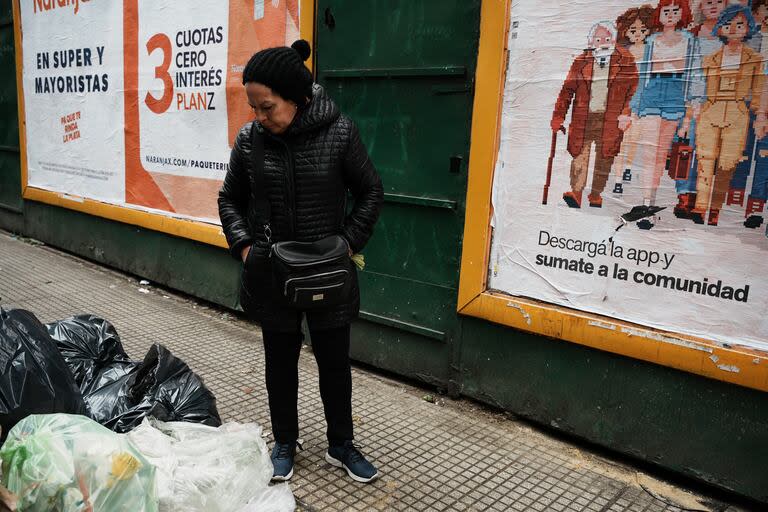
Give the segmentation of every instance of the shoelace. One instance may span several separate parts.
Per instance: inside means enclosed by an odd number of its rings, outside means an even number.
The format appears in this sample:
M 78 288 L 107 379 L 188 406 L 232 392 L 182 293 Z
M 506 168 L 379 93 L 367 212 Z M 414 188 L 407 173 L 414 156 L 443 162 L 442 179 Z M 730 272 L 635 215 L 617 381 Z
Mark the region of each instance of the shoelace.
M 291 456 L 292 448 L 293 450 L 293 445 L 289 443 L 281 444 L 277 444 L 277 448 L 276 459 L 287 459 Z
M 362 454 L 359 450 L 358 446 L 350 442 L 345 447 L 349 459 L 351 463 L 356 463 L 365 459 Z
M 293 449 L 294 445 L 298 450 L 303 450 L 302 440 L 298 439 L 293 445 L 290 443 L 276 443 L 277 451 L 275 458 L 280 459 L 285 459 L 290 457 L 292 448 Z

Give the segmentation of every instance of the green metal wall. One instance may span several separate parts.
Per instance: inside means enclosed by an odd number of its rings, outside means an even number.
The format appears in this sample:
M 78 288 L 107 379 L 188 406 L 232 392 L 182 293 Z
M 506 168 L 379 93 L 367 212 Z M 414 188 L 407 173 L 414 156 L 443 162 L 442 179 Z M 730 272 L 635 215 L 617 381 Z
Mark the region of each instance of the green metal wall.
M 523 333 L 475 319 L 464 319 L 461 364 L 462 393 L 546 425 L 689 476 L 768 502 L 768 398 L 765 393 L 573 344 Z
M 365 317 L 446 343 L 451 338 L 456 324 L 454 312 L 458 285 L 458 271 L 466 190 L 473 83 L 479 32 L 480 2 L 461 0 L 406 2 L 395 0 L 319 0 L 315 42 L 318 81 L 325 86 L 344 112 L 356 121 L 385 186 L 385 203 L 375 236 L 365 251 L 367 267 L 360 280 L 367 291 L 363 304 Z
M 561 341 L 555 341 L 454 314 L 462 231 L 472 78 L 477 48 L 479 2 L 370 0 L 320 0 L 318 27 L 319 79 L 357 121 L 385 181 L 388 195 L 383 217 L 366 255 L 370 267 L 362 276 L 365 318 L 355 325 L 352 356 L 357 360 L 467 396 L 615 450 L 768 503 L 768 398 L 766 394 Z M 38 203 L 21 201 L 18 139 L 10 0 L 0 0 L 0 138 L 0 228 L 13 230 L 80 255 L 228 307 L 235 307 L 239 267 L 222 249 Z M 359 57 L 324 61 L 322 55 L 345 50 Z M 435 113 L 433 104 L 457 113 Z M 410 77 L 393 69 L 414 68 Z M 451 157 L 463 156 L 455 171 Z M 361 56 L 372 54 L 376 57 L 370 62 Z

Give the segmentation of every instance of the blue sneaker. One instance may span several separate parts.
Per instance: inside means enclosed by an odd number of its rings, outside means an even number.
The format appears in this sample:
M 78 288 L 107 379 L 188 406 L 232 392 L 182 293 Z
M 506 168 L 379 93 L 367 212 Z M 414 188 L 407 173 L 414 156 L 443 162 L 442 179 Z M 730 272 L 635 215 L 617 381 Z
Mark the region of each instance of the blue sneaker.
M 325 460 L 333 466 L 345 469 L 348 474 L 353 480 L 363 483 L 368 483 L 378 478 L 379 474 L 375 466 L 365 459 L 365 458 L 351 440 L 349 440 L 340 445 L 331 445 L 328 450 L 325 456 Z
M 276 442 L 271 453 L 271 461 L 273 465 L 273 472 L 272 481 L 282 482 L 290 480 L 293 474 L 294 460 L 297 446 L 301 448 L 300 444 L 296 442 L 290 443 L 284 443 Z

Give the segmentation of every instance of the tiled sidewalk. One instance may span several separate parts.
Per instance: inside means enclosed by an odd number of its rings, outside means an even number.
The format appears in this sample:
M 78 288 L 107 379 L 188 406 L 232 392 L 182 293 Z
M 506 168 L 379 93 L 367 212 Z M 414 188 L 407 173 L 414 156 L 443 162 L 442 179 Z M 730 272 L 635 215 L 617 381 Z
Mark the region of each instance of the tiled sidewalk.
M 372 485 L 357 484 L 323 461 L 325 424 L 318 389 L 315 361 L 305 346 L 301 361 L 300 419 L 305 450 L 299 454 L 292 488 L 303 510 L 441 510 L 680 511 L 680 507 L 654 497 L 639 485 L 635 469 L 608 461 L 543 434 L 522 423 L 512 421 L 466 401 L 438 400 L 436 404 L 423 400 L 427 391 L 354 368 L 353 407 L 357 438 L 366 454 L 378 465 L 383 477 Z M 46 322 L 81 313 L 94 313 L 114 323 L 131 357 L 141 357 L 152 342 L 162 342 L 200 374 L 217 397 L 219 409 L 225 421 L 256 421 L 269 430 L 267 401 L 263 380 L 263 353 L 259 329 L 229 313 L 207 307 L 158 288 L 140 285 L 136 279 L 47 247 L 28 243 L 0 231 L 0 306 L 28 308 Z M 738 510 L 719 503 L 710 510 Z M 676 497 L 696 498 L 677 489 Z

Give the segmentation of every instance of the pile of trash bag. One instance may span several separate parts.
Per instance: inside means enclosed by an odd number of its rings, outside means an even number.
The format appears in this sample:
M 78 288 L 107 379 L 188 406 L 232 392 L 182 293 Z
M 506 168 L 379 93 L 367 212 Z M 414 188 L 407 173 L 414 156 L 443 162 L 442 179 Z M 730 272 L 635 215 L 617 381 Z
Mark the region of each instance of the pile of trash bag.
M 46 325 L 49 335 L 57 344 L 79 387 L 85 401 L 90 417 L 118 433 L 124 433 L 139 425 L 145 416 L 153 416 L 164 421 L 184 421 L 216 426 L 221 424 L 214 395 L 205 387 L 202 380 L 181 360 L 176 357 L 164 346 L 156 344 L 150 348 L 142 362 L 131 361 L 124 350 L 114 326 L 104 319 L 91 315 L 80 315 Z
M 132 361 L 125 352 L 115 329 L 107 320 L 91 315 L 81 315 L 44 325 L 30 312 L 18 309 L 7 311 L 0 309 L 0 426 L 5 433 L 20 420 L 31 414 L 60 412 L 86 415 L 115 432 L 124 433 L 139 425 L 145 416 L 153 416 L 164 421 L 188 421 L 213 426 L 221 425 L 214 395 L 188 366 L 162 345 L 154 344 L 142 361 Z
M 82 416 L 54 414 L 29 416 L 14 427 L 0 453 L 3 464 L 3 483 L 18 501 L 18 510 L 30 511 L 97 512 L 291 512 L 296 505 L 288 483 L 269 486 L 273 467 L 259 425 L 231 423 L 218 428 L 182 422 L 165 423 L 154 419 L 145 419 L 142 424 L 128 434 L 117 434 Z
M 295 510 L 295 500 L 287 484 L 269 486 L 273 468 L 258 424 L 221 424 L 215 398 L 199 376 L 161 344 L 154 344 L 141 362 L 129 359 L 114 327 L 107 320 L 91 315 L 81 315 L 44 325 L 30 311 L 0 309 L 0 427 L 7 440 L 0 449 L 2 465 L 1 505 L 23 511 L 98 512 L 279 512 Z
M 118 435 L 84 416 L 62 414 L 32 415 L 20 421 L 11 431 L 1 450 L 3 485 L 16 496 L 18 509 L 26 512 L 69 511 L 95 511 L 157 512 L 158 508 L 155 474 L 156 470 L 125 436 Z
M 0 427 L 2 434 L 0 441 L 4 439 L 10 429 L 17 423 L 29 415 L 39 413 L 61 413 L 86 414 L 86 406 L 71 371 L 45 327 L 32 313 L 22 310 L 6 311 L 0 307 Z

